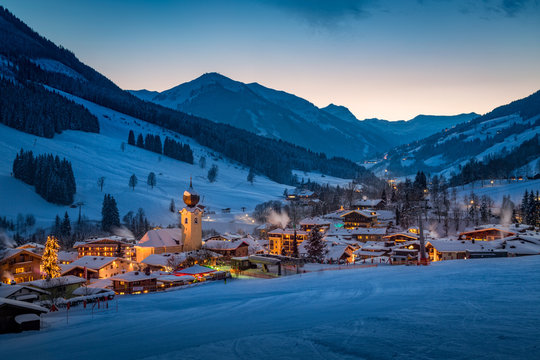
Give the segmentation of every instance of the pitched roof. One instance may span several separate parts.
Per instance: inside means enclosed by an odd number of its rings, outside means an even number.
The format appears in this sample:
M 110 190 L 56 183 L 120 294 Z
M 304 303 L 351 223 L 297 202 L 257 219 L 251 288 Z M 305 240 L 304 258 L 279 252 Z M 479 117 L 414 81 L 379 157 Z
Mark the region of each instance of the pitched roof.
M 86 279 L 71 275 L 66 276 L 62 276 L 57 278 L 49 279 L 34 280 L 29 282 L 21 283 L 21 285 L 27 285 L 35 287 L 42 289 L 46 289 L 53 288 L 58 286 L 75 284 L 82 283 L 86 282 Z
M 41 259 L 41 255 L 35 253 L 26 249 L 20 249 L 16 248 L 18 249 L 8 249 L 6 250 L 2 253 L 0 253 L 0 261 L 5 260 L 21 253 L 30 255 Z
M 203 246 L 205 249 L 214 250 L 235 250 L 239 248 L 240 246 L 244 245 L 249 247 L 249 243 L 245 241 L 241 240 L 234 241 L 214 240 L 207 240 Z
M 47 313 L 49 310 L 43 307 L 30 303 L 22 301 L 15 300 L 4 298 L 0 298 L 0 307 L 5 306 L 5 305 L 12 306 L 20 308 L 24 308 L 28 310 L 37 311 L 43 313 Z
M 37 292 L 43 294 L 48 294 L 48 292 L 40 289 L 28 286 L 20 285 L 0 285 L 0 298 L 7 298 L 17 292 L 23 289 L 26 289 L 33 292 Z
M 67 261 L 72 262 L 78 259 L 78 253 L 76 252 L 62 251 L 58 251 L 58 261 Z
M 141 239 L 136 246 L 145 247 L 168 247 L 182 245 L 183 243 L 183 236 L 182 229 L 178 228 L 168 228 L 164 229 L 149 230 Z
M 490 251 L 496 249 L 496 244 L 489 242 L 473 242 L 466 240 L 451 240 L 438 239 L 434 240 L 430 240 L 426 241 L 426 245 L 431 244 L 437 251 L 442 252 L 454 252 L 475 251 Z
M 180 270 L 179 269 L 176 273 L 178 274 L 185 275 L 200 275 L 208 273 L 215 272 L 216 270 L 196 264 L 194 266 Z
M 108 265 L 114 261 L 118 259 L 119 260 L 124 260 L 117 257 L 104 257 L 88 256 L 84 256 L 69 264 L 72 266 L 79 266 L 86 267 L 90 269 L 98 270 Z
M 122 281 L 130 282 L 151 279 L 155 279 L 160 275 L 157 273 L 151 273 L 147 275 L 142 271 L 131 271 L 133 272 L 129 272 L 115 276 L 114 276 L 110 278 L 111 280 Z

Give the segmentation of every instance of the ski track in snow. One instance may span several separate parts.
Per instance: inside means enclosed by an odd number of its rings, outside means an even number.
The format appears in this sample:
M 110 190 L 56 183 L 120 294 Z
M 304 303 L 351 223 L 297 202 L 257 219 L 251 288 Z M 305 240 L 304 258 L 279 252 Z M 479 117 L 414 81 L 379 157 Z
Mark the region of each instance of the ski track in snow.
M 532 257 L 450 261 L 435 263 L 427 267 L 412 267 L 400 266 L 317 272 L 268 280 L 235 280 L 227 283 L 215 282 L 184 290 L 118 298 L 118 313 L 111 309 L 91 317 L 90 311 L 75 307 L 71 309 L 69 324 L 65 325 L 65 312 L 44 315 L 47 328 L 39 332 L 1 335 L 2 353 L 7 358 L 29 358 L 38 352 L 41 359 L 106 358 L 158 359 L 397 359 L 409 358 L 424 359 L 534 359 L 540 356 L 540 316 L 538 301 L 540 297 L 540 256 Z

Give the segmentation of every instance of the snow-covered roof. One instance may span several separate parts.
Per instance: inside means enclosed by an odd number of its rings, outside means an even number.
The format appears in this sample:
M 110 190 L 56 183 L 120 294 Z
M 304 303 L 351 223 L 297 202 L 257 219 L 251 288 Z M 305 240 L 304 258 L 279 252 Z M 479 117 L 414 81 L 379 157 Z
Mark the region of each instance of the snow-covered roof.
M 132 271 L 126 273 L 111 277 L 110 280 L 123 281 L 130 282 L 144 280 L 151 279 L 155 279 L 160 275 L 156 273 L 151 273 L 147 275 L 142 271 Z
M 181 228 L 167 228 L 163 229 L 157 229 L 148 231 L 141 239 L 136 246 L 145 247 L 168 247 L 182 245 L 183 243 L 183 234 Z
M 40 255 L 26 249 L 7 249 L 0 253 L 0 261 L 5 260 L 18 254 L 23 253 L 35 256 L 36 257 L 41 258 L 41 256 Z
M 123 259 L 116 257 L 104 257 L 88 256 L 84 256 L 69 264 L 73 267 L 77 266 L 86 267 L 90 269 L 98 270 L 108 265 L 114 261 L 117 260 L 123 261 Z
M 75 289 L 72 294 L 74 295 L 81 296 L 93 295 L 100 294 L 108 294 L 112 291 L 110 290 L 105 288 L 95 287 L 80 287 L 76 289 Z
M 473 242 L 466 240 L 455 240 L 437 239 L 434 239 L 426 241 L 426 245 L 431 244 L 437 251 L 442 252 L 454 252 L 475 251 L 491 251 L 496 249 L 496 243 L 482 241 L 477 242 Z
M 216 270 L 206 267 L 196 264 L 194 266 L 180 270 L 177 271 L 178 274 L 182 274 L 182 275 L 186 274 L 189 275 L 196 275 L 208 273 L 215 272 Z
M 347 250 L 353 251 L 353 249 L 348 245 L 343 245 L 339 244 L 337 245 L 327 246 L 327 252 L 324 259 L 328 260 L 337 261 L 345 254 Z
M 298 223 L 301 225 L 327 225 L 331 224 L 331 220 L 320 217 L 310 217 L 303 219 Z
M 270 235 L 277 235 L 281 234 L 288 235 L 294 235 L 294 229 L 287 228 L 285 229 L 278 228 L 268 233 Z M 296 229 L 296 234 L 299 235 L 307 235 L 308 233 L 307 231 L 297 230 Z
M 339 228 L 332 227 L 328 230 L 327 235 L 346 236 L 351 236 L 374 235 L 386 235 L 386 228 L 363 228 L 361 227 L 353 229 L 347 229 L 343 227 Z
M 174 254 L 168 253 L 165 253 L 161 254 L 152 254 L 147 257 L 143 260 L 140 262 L 147 265 L 158 266 L 168 266 L 168 264 L 171 258 L 175 259 L 175 261 L 181 262 L 185 260 L 187 257 L 185 253 L 180 253 Z
M 62 251 L 58 251 L 58 261 L 60 261 L 72 262 L 78 259 L 78 253 L 76 252 Z
M 17 249 L 30 249 L 34 248 L 35 249 L 43 249 L 46 247 L 42 244 L 40 244 L 33 242 L 30 242 L 23 244 L 17 247 Z
M 246 241 L 240 240 L 233 241 L 215 240 L 207 240 L 203 246 L 205 249 L 214 250 L 235 250 L 237 249 L 244 244 L 248 247 L 249 245 Z
M 53 288 L 59 286 L 67 285 L 78 284 L 86 282 L 86 279 L 71 275 L 66 276 L 62 276 L 57 278 L 49 279 L 34 280 L 29 282 L 21 283 L 21 285 L 27 285 L 36 287 L 42 289 L 46 289 Z
M 365 200 L 360 200 L 355 202 L 353 206 L 361 206 L 372 207 L 377 205 L 383 201 L 380 199 L 367 199 Z
M 87 246 L 91 244 L 110 243 L 132 245 L 131 241 L 135 239 L 131 237 L 118 236 L 114 235 L 113 236 L 105 237 L 92 237 L 75 243 L 73 247 L 77 248 L 81 246 Z
M 17 292 L 23 289 L 26 289 L 32 292 L 37 292 L 43 294 L 48 294 L 48 292 L 41 289 L 36 288 L 28 286 L 20 285 L 0 285 L 0 298 L 7 298 Z
M 42 313 L 46 313 L 50 311 L 49 310 L 43 307 L 30 303 L 22 301 L 15 300 L 4 298 L 0 298 L 0 308 L 4 305 L 9 305 L 34 311 L 38 311 Z
M 160 275 L 157 279 L 158 282 L 172 282 L 170 283 L 179 282 L 191 281 L 195 280 L 195 277 L 191 275 L 182 275 L 178 276 L 174 275 Z
M 353 253 L 357 256 L 367 256 L 378 257 L 383 255 L 387 252 L 383 251 L 365 251 L 361 249 L 357 250 Z

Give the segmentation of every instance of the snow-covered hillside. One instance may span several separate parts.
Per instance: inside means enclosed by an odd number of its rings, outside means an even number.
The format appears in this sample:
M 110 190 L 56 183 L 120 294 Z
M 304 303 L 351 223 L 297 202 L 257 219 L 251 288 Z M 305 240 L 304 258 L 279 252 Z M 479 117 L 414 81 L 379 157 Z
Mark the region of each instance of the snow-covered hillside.
M 0 150 L 0 216 L 6 216 L 14 220 L 17 214 L 35 214 L 39 226 L 49 226 L 57 214 L 62 215 L 67 210 L 73 220 L 77 218 L 79 210 L 48 203 L 35 193 L 33 188 L 10 176 L 13 159 L 20 149 L 31 150 L 36 154 L 49 153 L 65 157 L 72 162 L 77 184 L 76 202 L 83 201 L 82 213 L 90 219 L 99 220 L 104 193 L 110 193 L 116 198 L 121 216 L 132 210 L 143 208 L 151 222 L 162 225 L 175 224 L 178 216 L 168 210 L 172 198 L 178 207 L 183 205 L 181 198 L 192 176 L 194 186 L 201 195 L 203 204 L 208 206 L 207 210 L 219 212 L 224 208 L 231 208 L 232 212 L 239 212 L 243 206 L 249 211 L 257 204 L 281 196 L 286 186 L 271 181 L 264 177 L 257 176 L 253 185 L 247 182 L 248 171 L 199 145 L 195 141 L 125 115 L 72 96 L 64 95 L 83 105 L 99 118 L 100 134 L 71 131 L 66 131 L 52 139 L 38 137 L 1 125 Z M 130 128 L 136 133 L 149 133 L 172 137 L 183 143 L 188 143 L 194 152 L 195 164 L 192 165 L 132 146 L 125 144 L 125 150 L 121 151 L 122 143 L 126 143 Z M 211 183 L 205 178 L 211 164 L 217 164 L 219 169 L 216 183 Z M 145 184 L 150 171 L 157 175 L 157 185 L 153 190 Z M 136 174 L 139 181 L 133 192 L 128 186 L 129 176 Z M 97 184 L 97 178 L 105 176 L 105 183 L 102 194 Z M 197 163 L 201 155 L 207 158 L 206 168 L 202 169 Z
M 40 354 L 40 359 L 302 359 L 539 359 L 540 313 L 537 308 L 540 295 L 540 256 L 527 257 L 445 261 L 434 263 L 427 267 L 400 266 L 317 272 L 268 280 L 238 280 L 210 283 L 184 290 L 118 297 L 118 312 L 115 302 L 111 302 L 108 310 L 93 313 L 90 308 L 72 307 L 67 318 L 64 311 L 42 315 L 44 330 L 1 335 L 2 356 L 8 359 L 26 359 L 31 354 Z

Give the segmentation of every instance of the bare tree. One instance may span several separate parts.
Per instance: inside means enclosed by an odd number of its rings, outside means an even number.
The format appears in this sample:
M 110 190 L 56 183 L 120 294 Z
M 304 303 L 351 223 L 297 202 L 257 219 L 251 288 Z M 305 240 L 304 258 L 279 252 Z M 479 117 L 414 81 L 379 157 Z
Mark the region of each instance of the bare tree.
M 99 177 L 97 180 L 98 188 L 99 186 L 101 192 L 103 189 L 104 183 L 105 181 L 105 177 L 101 176 L 103 177 Z

